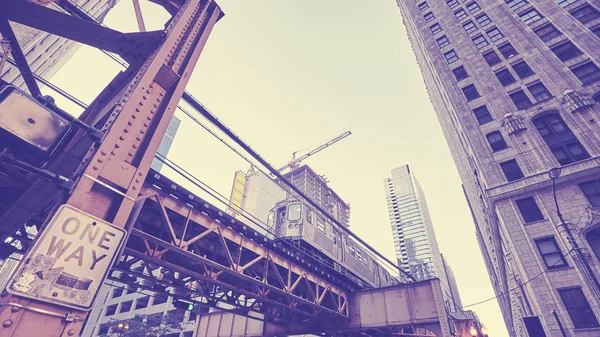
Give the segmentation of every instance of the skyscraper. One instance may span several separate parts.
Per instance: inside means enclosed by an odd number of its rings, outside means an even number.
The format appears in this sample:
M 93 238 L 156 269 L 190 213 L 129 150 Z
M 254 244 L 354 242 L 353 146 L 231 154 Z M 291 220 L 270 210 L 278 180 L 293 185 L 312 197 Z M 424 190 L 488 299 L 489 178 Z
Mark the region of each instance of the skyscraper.
M 600 157 L 600 128 L 598 124 L 600 95 L 600 0 L 512 0 L 502 1 L 480 0 L 458 0 L 436 1 L 397 1 L 435 110 L 459 170 L 474 219 L 478 241 L 508 329 L 512 336 L 600 336 L 600 243 L 600 232 L 597 208 L 600 204 Z M 563 172 L 553 171 L 553 179 L 547 173 L 556 166 Z
M 56 73 L 68 60 L 76 51 L 80 46 L 77 42 L 42 31 L 16 23 L 10 23 L 26 58 L 33 73 L 47 79 Z M 115 5 L 118 0 L 70 0 L 98 21 L 102 22 L 107 14 Z M 18 69 L 7 63 L 3 69 L 0 69 L 0 76 L 3 80 L 23 89 L 26 88 L 23 80 Z M 51 2 L 46 7 L 60 11 L 64 11 L 56 3 Z
M 392 178 L 383 179 L 388 209 L 398 266 L 418 280 L 423 280 L 434 278 L 440 279 L 448 309 L 453 310 L 458 308 L 460 301 L 453 275 L 440 253 L 432 223 L 423 192 L 414 174 L 408 164 L 391 170 Z M 452 286 L 448 276 L 452 275 Z
M 174 139 L 177 132 L 180 124 L 181 124 L 181 120 L 175 116 L 173 116 L 162 139 L 157 152 L 163 157 L 166 157 L 169 151 Z M 159 172 L 163 166 L 163 162 L 156 158 L 154 158 L 152 163 L 151 168 Z

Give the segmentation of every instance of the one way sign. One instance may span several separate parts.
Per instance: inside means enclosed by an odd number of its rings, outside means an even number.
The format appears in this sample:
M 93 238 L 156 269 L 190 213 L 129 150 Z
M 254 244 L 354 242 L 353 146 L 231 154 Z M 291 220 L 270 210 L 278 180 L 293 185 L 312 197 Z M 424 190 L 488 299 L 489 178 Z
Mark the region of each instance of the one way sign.
M 81 310 L 90 310 L 103 279 L 120 249 L 125 234 L 124 230 L 69 205 L 62 205 L 24 260 L 19 266 L 9 282 L 8 291 L 14 294 L 56 304 Z

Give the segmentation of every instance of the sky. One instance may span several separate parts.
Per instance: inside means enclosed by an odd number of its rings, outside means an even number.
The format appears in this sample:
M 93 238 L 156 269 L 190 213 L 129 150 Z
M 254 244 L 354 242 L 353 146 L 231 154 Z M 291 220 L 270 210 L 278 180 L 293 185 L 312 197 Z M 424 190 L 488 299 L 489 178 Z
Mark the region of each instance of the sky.
M 303 162 L 330 179 L 330 185 L 351 207 L 351 230 L 389 258 L 393 258 L 394 252 L 383 183 L 394 167 L 409 164 L 424 190 L 440 249 L 454 271 L 464 306 L 495 296 L 475 236 L 475 228 L 461 188 L 461 181 L 431 104 L 396 3 L 392 0 L 339 0 L 317 1 L 265 0 L 259 1 L 217 0 L 226 15 L 215 26 L 186 89 L 274 166 L 283 166 L 295 151 L 309 149 L 350 129 L 352 135 Z M 224 195 L 229 196 L 235 171 L 249 169 L 248 164 L 184 115 L 177 114 L 183 121 L 167 157 Z M 97 50 L 83 46 L 63 69 L 52 78 L 52 82 L 85 102 L 90 102 L 121 68 Z M 468 308 L 475 311 L 494 337 L 508 336 L 497 302 L 493 300 Z M 137 31 L 131 1 L 122 0 L 104 21 L 109 27 L 128 32 Z M 161 29 L 168 17 L 161 8 L 149 2 L 141 1 L 147 29 Z M 76 115 L 80 109 L 57 97 L 58 104 Z M 185 180 L 172 176 L 178 183 Z

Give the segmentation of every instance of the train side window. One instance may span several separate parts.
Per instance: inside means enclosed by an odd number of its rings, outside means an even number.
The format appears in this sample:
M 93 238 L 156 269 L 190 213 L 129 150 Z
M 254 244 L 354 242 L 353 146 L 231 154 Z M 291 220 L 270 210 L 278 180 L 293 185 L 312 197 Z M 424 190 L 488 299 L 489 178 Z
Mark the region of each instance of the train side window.
M 319 217 L 317 217 L 316 222 L 316 226 L 318 230 L 324 233 L 326 233 L 326 225 L 323 219 Z
M 285 220 L 286 211 L 286 207 L 282 207 L 277 210 L 277 214 L 276 223 L 278 225 L 283 224 Z
M 301 219 L 301 211 L 302 205 L 299 203 L 293 203 L 295 204 L 290 204 L 288 210 L 288 220 L 291 221 L 297 221 Z
M 355 248 L 353 242 L 349 241 L 347 243 L 349 253 L 353 256 L 355 256 Z
M 363 261 L 362 254 L 361 250 L 357 248 L 356 251 L 356 256 L 358 260 L 364 263 Z

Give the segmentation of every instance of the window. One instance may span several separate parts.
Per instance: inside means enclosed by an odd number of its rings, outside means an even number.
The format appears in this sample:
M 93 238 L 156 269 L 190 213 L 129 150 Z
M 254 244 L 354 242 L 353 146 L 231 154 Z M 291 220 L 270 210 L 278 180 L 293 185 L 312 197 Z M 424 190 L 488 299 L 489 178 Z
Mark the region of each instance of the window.
M 450 8 L 452 9 L 456 8 L 459 4 L 460 3 L 456 0 L 450 0 L 446 1 Z
M 418 7 L 421 12 L 429 8 L 429 7 L 427 3 L 428 2 L 424 2 L 420 4 L 419 3 Z
M 490 18 L 486 15 L 488 14 L 484 14 L 477 17 L 476 18 L 477 22 L 483 27 L 491 23 L 492 22 Z
M 523 90 L 519 90 L 509 95 L 511 99 L 517 108 L 519 110 L 526 109 L 532 106 L 532 103 L 529 98 Z
M 496 76 L 500 82 L 503 86 L 507 86 L 517 81 L 515 79 L 508 69 L 504 69 L 495 73 Z
M 600 326 L 590 306 L 581 289 L 582 288 L 570 288 L 568 289 L 560 289 L 558 291 L 568 313 L 576 329 L 583 328 L 591 328 Z
M 600 71 L 597 65 L 592 62 L 587 63 L 582 65 L 571 70 L 579 79 L 584 85 L 592 84 L 600 80 Z
M 478 4 L 478 3 L 474 1 L 468 4 L 467 3 L 467 8 L 471 14 L 477 11 L 481 10 L 481 8 Z
M 297 221 L 301 219 L 301 213 L 302 205 L 299 203 L 294 203 L 289 205 L 288 210 L 288 220 L 291 221 Z
M 526 5 L 529 2 L 526 0 L 507 0 L 506 2 L 509 7 L 513 10 L 516 10 Z
M 533 84 L 527 87 L 532 95 L 536 101 L 537 102 L 541 102 L 549 99 L 553 96 L 551 94 L 544 85 L 543 83 L 539 82 L 540 83 Z
M 579 184 L 580 189 L 581 189 L 588 200 L 593 207 L 599 207 L 600 205 L 600 182 L 599 184 L 597 180 L 594 180 L 590 181 Z
M 435 19 L 435 17 L 433 13 L 431 12 L 424 14 L 424 18 L 426 22 L 429 22 Z
M 459 66 L 459 67 L 452 70 L 455 77 L 457 81 L 460 81 L 464 79 L 469 77 L 469 76 L 464 66 Z
M 563 34 L 552 24 L 548 24 L 534 30 L 535 33 L 542 41 L 547 42 L 554 38 L 559 36 Z
M 446 35 L 444 35 L 436 40 L 440 48 L 440 49 L 445 47 L 449 45 L 450 43 Z
M 490 40 L 494 42 L 504 37 L 502 33 L 500 32 L 498 28 L 494 28 L 492 29 L 487 31 L 486 33 L 490 39 Z
M 110 328 L 110 324 L 108 323 L 104 323 L 99 326 L 98 335 L 99 336 L 107 335 L 109 332 Z
M 153 305 L 156 305 L 166 303 L 168 299 L 167 296 L 161 295 L 157 295 L 159 296 L 154 297 L 152 306 Z
M 119 296 L 121 296 L 123 292 L 123 288 L 114 288 L 112 294 L 111 298 L 121 297 Z
M 149 302 L 149 296 L 145 296 L 140 298 L 136 299 L 135 310 L 143 309 L 147 307 Z
M 588 232 L 585 237 L 587 241 L 595 255 L 598 260 L 600 260 L 600 227 L 598 227 Z
M 493 152 L 496 152 L 507 148 L 508 147 L 504 139 L 499 131 L 495 131 L 486 135 L 487 140 L 491 147 Z
M 455 51 L 453 50 L 443 54 L 448 64 L 450 64 L 458 60 L 459 58 Z
M 572 42 L 568 41 L 566 42 L 558 45 L 551 48 L 552 52 L 563 62 L 574 58 L 582 54 L 582 53 Z
M 565 7 L 570 4 L 575 2 L 578 0 L 555 0 L 561 7 Z
M 571 11 L 569 13 L 574 16 L 577 20 L 584 24 L 593 20 L 599 17 L 600 17 L 600 12 L 595 8 L 590 5 L 586 5 L 584 6 L 579 8 Z
M 120 308 L 119 313 L 125 313 L 130 311 L 132 306 L 133 302 L 131 299 L 130 301 L 128 301 L 121 303 L 121 307 Z
M 544 218 L 536 202 L 533 197 L 528 197 L 516 201 L 517 206 L 525 222 L 525 223 L 529 223 L 541 220 L 545 219 Z
M 473 43 L 480 49 L 488 45 L 489 44 L 488 42 L 483 35 L 478 35 L 472 39 Z
M 600 37 L 600 26 L 598 26 L 591 29 L 591 30 L 596 36 Z
M 435 35 L 443 30 L 439 23 L 437 23 L 431 26 L 430 27 L 431 33 Z
M 483 55 L 484 58 L 488 64 L 488 65 L 492 66 L 501 62 L 501 60 L 495 51 L 491 51 L 484 54 Z
M 111 316 L 115 314 L 117 309 L 118 304 L 116 304 L 108 306 L 106 310 L 105 317 Z
M 531 9 L 527 11 L 519 15 L 519 16 L 526 24 L 530 24 L 541 19 L 542 17 L 540 13 L 535 9 Z
M 476 25 L 472 22 L 474 21 L 468 21 L 467 23 L 463 24 L 463 28 L 467 31 L 466 32 L 470 34 L 478 29 Z
M 498 49 L 505 59 L 508 59 L 514 56 L 518 55 L 518 53 L 510 43 L 507 43 L 503 45 L 498 47 Z
M 600 104 L 600 91 L 598 92 L 596 92 L 592 97 L 593 100 L 598 104 Z
M 480 125 L 482 125 L 492 121 L 493 119 L 489 112 L 488 108 L 484 105 L 473 110 L 474 114 L 478 121 Z
M 500 163 L 501 168 L 505 176 L 509 182 L 523 178 L 524 176 L 516 160 L 512 159 L 513 160 L 505 161 L 507 162 Z
M 533 120 L 533 123 L 559 163 L 563 165 L 589 158 L 589 154 L 587 152 L 573 133 L 568 127 L 559 114 L 555 113 L 539 116 Z
M 471 101 L 479 97 L 480 97 L 480 95 L 476 88 L 474 84 L 472 84 L 462 88 L 462 90 L 463 92 L 467 100 L 467 101 Z
M 515 64 L 511 66 L 519 78 L 524 79 L 531 76 L 535 74 L 525 61 L 522 61 Z
M 462 9 L 459 10 L 454 12 L 455 16 L 460 20 L 465 19 L 463 18 L 467 17 L 467 13 Z
M 544 262 L 546 268 L 550 270 L 564 267 L 568 266 L 560 249 L 554 237 L 548 237 L 550 238 L 539 239 L 535 240 L 535 242 Z

